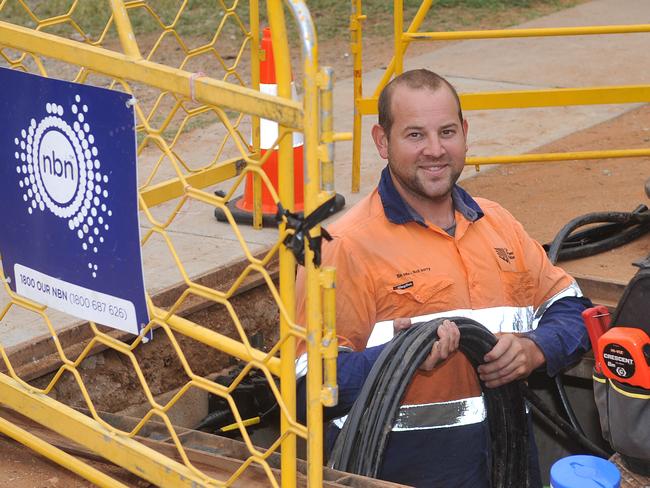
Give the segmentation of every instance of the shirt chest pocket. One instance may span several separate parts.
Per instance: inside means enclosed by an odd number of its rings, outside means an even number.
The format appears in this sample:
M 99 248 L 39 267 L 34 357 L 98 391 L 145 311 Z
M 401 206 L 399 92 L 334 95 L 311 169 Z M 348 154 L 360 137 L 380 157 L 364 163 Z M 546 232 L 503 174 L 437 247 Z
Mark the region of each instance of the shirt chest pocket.
M 529 271 L 508 271 L 500 270 L 500 274 L 501 286 L 504 294 L 504 298 L 509 305 L 516 306 L 529 306 L 533 304 L 534 298 L 535 284 L 532 275 Z
M 383 310 L 380 315 L 396 317 L 400 316 L 405 317 L 417 316 L 422 314 L 448 310 L 452 308 L 452 296 L 453 280 L 446 276 L 432 276 L 425 280 L 419 279 L 407 280 L 400 284 L 386 286 L 381 301 Z
M 522 251 L 513 247 L 512 248 L 495 246 L 496 256 L 496 261 L 498 265 L 498 274 L 503 294 L 504 303 L 514 306 L 527 306 L 533 303 L 535 287 L 535 283 L 532 273 L 527 268 L 522 260 Z

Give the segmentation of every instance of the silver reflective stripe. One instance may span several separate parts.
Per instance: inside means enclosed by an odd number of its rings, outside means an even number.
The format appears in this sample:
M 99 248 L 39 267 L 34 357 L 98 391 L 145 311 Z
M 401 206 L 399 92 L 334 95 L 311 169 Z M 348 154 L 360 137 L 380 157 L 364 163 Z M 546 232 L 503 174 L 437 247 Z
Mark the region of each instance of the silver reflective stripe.
M 519 307 L 505 306 L 476 309 L 458 309 L 412 317 L 412 322 L 426 322 L 440 317 L 459 316 L 470 318 L 484 325 L 493 333 L 503 332 L 512 333 L 528 332 L 536 328 L 541 317 L 551 304 L 564 297 L 581 297 L 582 293 L 578 285 L 573 281 L 569 286 L 552 297 L 535 310 L 532 305 Z M 368 340 L 367 347 L 379 345 L 390 341 L 393 337 L 393 319 L 376 323 Z
M 495 333 L 500 332 L 524 332 L 532 330 L 534 311 L 532 306 L 522 307 L 503 306 L 478 309 L 458 309 L 412 317 L 411 318 L 412 322 L 426 322 L 436 318 L 454 316 L 461 316 L 475 320 L 484 325 L 491 331 Z M 388 320 L 376 323 L 367 343 L 367 347 L 379 345 L 391 340 L 393 336 L 393 320 Z
M 342 429 L 346 421 L 348 416 L 346 415 L 332 420 L 332 423 L 335 425 L 340 429 Z
M 539 306 L 535 312 L 534 316 L 533 325 L 533 329 L 537 327 L 539 321 L 544 313 L 551 305 L 557 301 L 562 298 L 569 297 L 582 297 L 583 294 L 578 284 L 574 281 L 566 288 L 559 292 L 543 303 Z
M 296 359 L 295 364 L 296 379 L 300 379 L 307 374 L 308 366 L 308 359 L 306 351 L 300 356 Z M 342 352 L 353 352 L 352 348 L 345 346 L 339 346 L 338 349 L 339 353 Z
M 405 405 L 401 406 L 393 427 L 391 431 L 406 431 L 436 429 L 475 424 L 482 422 L 486 419 L 486 410 L 483 395 L 454 401 L 414 405 Z

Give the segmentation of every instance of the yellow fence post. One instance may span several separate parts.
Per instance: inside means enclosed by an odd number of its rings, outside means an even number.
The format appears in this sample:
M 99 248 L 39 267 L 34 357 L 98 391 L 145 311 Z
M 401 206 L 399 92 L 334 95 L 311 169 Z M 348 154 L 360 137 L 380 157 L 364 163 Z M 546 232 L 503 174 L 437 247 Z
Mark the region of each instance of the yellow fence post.
M 403 43 L 402 39 L 403 29 L 403 0 L 394 0 L 394 58 L 395 64 L 394 71 L 397 76 L 403 72 L 403 48 L 402 50 Z
M 260 87 L 260 63 L 261 59 L 260 42 L 260 23 L 259 0 L 250 0 L 249 9 L 249 20 L 251 28 L 251 63 L 250 67 L 251 73 L 251 88 L 259 91 Z M 262 181 L 258 174 L 254 173 L 252 178 L 253 190 L 253 227 L 257 229 L 261 229 L 263 225 L 262 198 Z M 261 158 L 260 131 L 260 118 L 253 115 L 251 127 L 251 141 L 255 159 Z
M 290 58 L 284 19 L 283 3 L 277 0 L 267 1 L 267 7 L 271 30 L 278 88 L 278 96 L 291 99 L 291 79 Z M 296 340 L 289 332 L 289 324 L 281 318 L 280 331 L 282 343 L 281 350 L 281 376 L 282 396 L 288 407 L 287 414 L 295 419 L 296 390 L 295 385 L 295 354 Z M 280 137 L 278 155 L 279 196 L 283 207 L 291 211 L 294 211 L 294 176 L 293 143 L 292 135 L 285 126 L 279 126 Z M 291 251 L 282 245 L 279 252 L 280 262 L 280 283 L 283 302 L 290 312 L 290 317 L 294 319 L 295 303 L 295 289 L 294 282 L 296 261 Z M 296 469 L 296 440 L 294 435 L 285 438 L 282 444 L 282 487 L 293 486 Z M 289 419 L 283 414 L 281 420 L 281 432 L 285 432 L 289 426 Z M 279 231 L 282 236 L 286 231 L 286 223 L 282 222 Z
M 320 272 L 314 264 L 314 254 L 306 242 L 305 247 L 305 258 L 307 303 L 306 304 L 308 369 L 307 373 L 308 481 L 309 486 L 314 488 L 322 486 L 323 478 L 322 470 L 323 448 L 323 421 L 321 397 L 322 381 L 322 360 L 323 354 L 321 341 L 323 320 L 321 299 Z M 303 77 L 305 179 L 305 215 L 309 215 L 330 196 L 325 192 L 321 192 L 320 164 L 319 159 L 320 133 L 319 100 L 319 77 L 317 39 L 315 30 L 305 4 L 297 2 L 290 2 L 291 11 L 301 30 L 300 35 L 302 45 Z M 320 224 L 311 230 L 310 235 L 316 238 L 320 233 Z
M 133 31 L 123 0 L 110 0 L 110 3 L 113 14 L 114 21 L 116 26 L 122 47 L 126 55 L 135 59 L 142 59 Z
M 350 48 L 353 55 L 353 100 L 354 112 L 352 142 L 353 143 L 352 158 L 352 167 L 351 190 L 356 193 L 360 190 L 360 168 L 361 146 L 362 114 L 356 102 L 363 98 L 363 91 L 362 36 L 363 21 L 367 18 L 362 13 L 362 0 L 352 0 L 352 12 L 350 18 Z

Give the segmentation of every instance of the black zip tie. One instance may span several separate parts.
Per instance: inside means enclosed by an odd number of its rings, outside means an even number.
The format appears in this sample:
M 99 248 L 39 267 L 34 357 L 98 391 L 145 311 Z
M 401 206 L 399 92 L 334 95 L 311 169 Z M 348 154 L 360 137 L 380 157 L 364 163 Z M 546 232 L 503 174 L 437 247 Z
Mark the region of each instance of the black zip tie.
M 286 247 L 291 250 L 299 264 L 304 266 L 305 258 L 305 238 L 308 240 L 310 249 L 314 252 L 314 257 L 313 261 L 315 266 L 319 267 L 321 263 L 321 249 L 322 237 L 331 242 L 332 238 L 325 228 L 321 228 L 321 235 L 314 237 L 310 236 L 310 230 L 327 218 L 331 214 L 335 204 L 335 197 L 331 197 L 305 218 L 302 212 L 295 213 L 284 209 L 280 203 L 278 203 L 278 211 L 276 215 L 276 219 L 279 223 L 285 218 L 287 229 L 294 231 L 285 237 L 283 242 Z

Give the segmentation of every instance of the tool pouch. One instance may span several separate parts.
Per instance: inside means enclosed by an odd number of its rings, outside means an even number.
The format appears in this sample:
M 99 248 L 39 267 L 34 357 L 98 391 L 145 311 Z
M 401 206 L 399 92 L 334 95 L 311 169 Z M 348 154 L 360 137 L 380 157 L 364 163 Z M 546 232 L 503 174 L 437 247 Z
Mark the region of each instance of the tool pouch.
M 650 295 L 650 255 L 644 259 L 633 263 L 639 269 L 626 287 L 616 309 L 613 313 L 611 322 L 613 326 L 637 327 L 643 330 L 650 336 L 650 323 L 647 316 L 648 304 L 648 298 Z
M 630 470 L 646 476 L 650 474 L 650 390 L 629 385 L 607 378 L 603 375 L 594 371 L 593 375 L 594 395 L 600 419 L 600 423 L 603 436 L 610 444 L 613 449 L 619 452 Z

